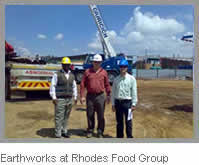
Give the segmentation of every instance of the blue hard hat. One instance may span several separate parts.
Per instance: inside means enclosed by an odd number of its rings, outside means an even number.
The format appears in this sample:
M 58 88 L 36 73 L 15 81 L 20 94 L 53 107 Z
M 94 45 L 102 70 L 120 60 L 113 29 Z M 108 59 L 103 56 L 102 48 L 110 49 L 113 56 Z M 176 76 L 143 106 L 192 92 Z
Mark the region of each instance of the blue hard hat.
M 128 61 L 126 59 L 122 59 L 119 63 L 119 66 L 128 66 Z

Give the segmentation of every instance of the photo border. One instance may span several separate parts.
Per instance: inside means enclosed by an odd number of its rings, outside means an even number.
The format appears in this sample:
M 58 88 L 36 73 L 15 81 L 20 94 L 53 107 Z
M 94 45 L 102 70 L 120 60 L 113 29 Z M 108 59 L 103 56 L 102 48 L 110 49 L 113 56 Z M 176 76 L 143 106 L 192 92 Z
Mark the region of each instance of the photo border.
M 199 75 L 196 74 L 199 73 L 199 35 L 198 31 L 199 27 L 198 24 L 199 20 L 199 4 L 198 0 L 149 0 L 90 0 L 53 0 L 0 0 L 0 66 L 1 64 L 0 71 L 1 82 L 0 85 L 0 94 L 1 92 L 0 99 L 0 142 L 15 142 L 19 143 L 34 142 L 50 143 L 48 142 L 57 143 L 106 143 L 104 142 L 113 143 L 155 143 L 184 143 L 188 142 L 188 143 L 192 142 L 197 143 L 199 142 Z M 193 5 L 194 9 L 194 52 L 193 85 L 193 138 L 146 138 L 124 139 L 119 139 L 115 138 L 107 139 L 106 138 L 102 139 L 86 139 L 82 138 L 66 139 L 55 139 L 41 138 L 43 139 L 37 138 L 5 138 L 5 66 L 5 7 L 7 5 L 89 5 L 87 4 L 106 5 Z

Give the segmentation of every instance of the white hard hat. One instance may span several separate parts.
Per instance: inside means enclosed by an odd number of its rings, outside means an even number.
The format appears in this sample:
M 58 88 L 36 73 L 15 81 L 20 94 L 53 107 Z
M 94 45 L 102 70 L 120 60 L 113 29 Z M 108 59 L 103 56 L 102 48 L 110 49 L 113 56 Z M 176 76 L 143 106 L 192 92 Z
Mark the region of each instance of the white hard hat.
M 95 54 L 92 60 L 93 61 L 101 62 L 102 60 L 102 56 L 99 54 Z

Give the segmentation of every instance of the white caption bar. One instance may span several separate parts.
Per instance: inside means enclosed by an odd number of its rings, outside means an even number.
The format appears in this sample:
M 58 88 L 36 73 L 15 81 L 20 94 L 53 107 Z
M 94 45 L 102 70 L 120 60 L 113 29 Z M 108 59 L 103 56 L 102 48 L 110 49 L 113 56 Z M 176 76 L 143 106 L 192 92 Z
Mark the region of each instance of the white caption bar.
M 35 143 L 27 144 L 17 144 L 10 143 L 6 144 L 0 144 L 0 165 L 31 165 L 35 164 L 40 165 L 50 165 L 54 164 L 64 165 L 68 164 L 73 165 L 88 165 L 92 164 L 101 165 L 105 164 L 112 165 L 126 165 L 130 164 L 137 165 L 179 165 L 177 164 L 184 165 L 190 164 L 191 165 L 197 164 L 198 160 L 198 153 L 193 149 L 199 148 L 199 144 L 183 144 L 179 143 L 169 144 L 162 143 L 164 144 L 142 144 L 138 143 L 134 144 L 133 143 L 127 144 L 116 143 L 108 144 L 103 143 L 95 144 L 90 143 L 86 144 L 66 143 L 53 144 L 49 143 L 41 144 L 33 144 Z

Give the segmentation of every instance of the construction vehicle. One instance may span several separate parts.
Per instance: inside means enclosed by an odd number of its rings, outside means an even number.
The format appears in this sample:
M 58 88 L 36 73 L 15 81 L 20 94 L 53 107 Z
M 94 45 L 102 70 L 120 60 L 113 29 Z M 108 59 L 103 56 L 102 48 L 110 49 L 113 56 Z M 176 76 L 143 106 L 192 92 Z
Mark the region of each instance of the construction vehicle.
M 120 54 L 116 54 L 114 49 L 111 44 L 109 40 L 109 35 L 108 37 L 107 29 L 104 23 L 99 10 L 96 5 L 89 5 L 89 6 L 91 13 L 93 16 L 99 32 L 100 39 L 102 46 L 103 50 L 103 54 L 101 54 L 103 59 L 101 66 L 104 69 L 108 72 L 109 82 L 112 83 L 114 79 L 118 74 L 119 76 L 119 69 L 118 65 L 121 59 L 127 58 L 128 61 L 130 65 L 129 64 L 128 71 L 131 75 L 132 73 L 132 66 L 135 61 L 133 58 L 134 57 L 129 58 L 125 57 L 125 55 L 121 53 Z M 75 75 L 76 79 L 77 82 L 80 83 L 85 69 L 92 67 L 92 63 L 91 62 L 94 55 L 95 54 L 89 54 L 86 59 L 83 65 L 83 69 L 78 69 L 74 70 Z
M 12 63 L 8 63 L 6 66 L 5 84 L 6 86 L 5 90 L 6 96 L 5 94 L 6 99 L 10 99 L 11 95 L 11 92 L 18 91 L 25 92 L 27 98 L 31 97 L 31 95 L 35 92 L 48 91 L 50 86 L 51 79 L 54 72 L 61 69 L 62 68 L 58 66 L 48 65 L 44 65 L 24 64 Z
M 12 92 L 16 91 L 21 92 L 25 92 L 27 98 L 32 96 L 34 93 L 38 94 L 44 91 L 48 91 L 51 83 L 51 79 L 54 72 L 61 69 L 61 65 L 53 64 L 42 64 L 38 62 L 34 63 L 27 59 L 17 59 L 16 53 L 12 49 L 11 53 L 6 51 L 5 86 L 5 94 L 6 99 L 10 99 Z M 126 58 L 123 54 L 116 55 L 114 50 L 110 43 L 106 28 L 104 24 L 100 13 L 96 5 L 89 5 L 90 9 L 98 28 L 103 49 L 103 54 L 101 54 L 103 58 L 102 66 L 108 73 L 110 83 L 112 83 L 114 79 L 119 73 L 119 69 L 118 65 L 121 59 Z M 75 76 L 77 83 L 80 83 L 83 75 L 84 71 L 92 66 L 91 62 L 94 54 L 89 54 L 84 62 L 83 67 L 80 65 L 72 65 L 72 70 Z M 132 69 L 133 60 L 129 57 L 128 62 L 129 60 L 129 64 L 128 72 L 131 73 Z
M 5 97 L 7 100 L 11 99 L 11 94 L 16 91 L 19 92 L 25 92 L 26 97 L 28 98 L 35 93 L 40 94 L 44 92 L 49 90 L 51 79 L 54 72 L 61 69 L 61 65 L 51 64 L 42 64 L 44 65 L 38 63 L 38 64 L 34 61 L 31 62 L 28 58 L 24 58 L 17 56 L 14 50 L 10 44 L 6 43 L 6 48 L 5 53 L 6 57 L 5 64 Z

